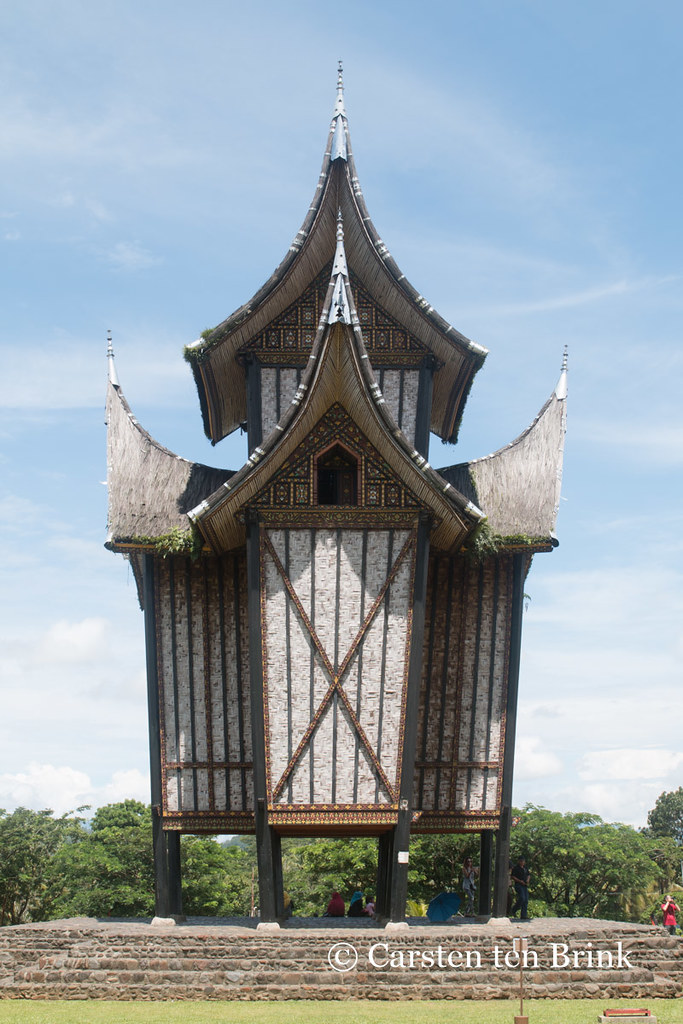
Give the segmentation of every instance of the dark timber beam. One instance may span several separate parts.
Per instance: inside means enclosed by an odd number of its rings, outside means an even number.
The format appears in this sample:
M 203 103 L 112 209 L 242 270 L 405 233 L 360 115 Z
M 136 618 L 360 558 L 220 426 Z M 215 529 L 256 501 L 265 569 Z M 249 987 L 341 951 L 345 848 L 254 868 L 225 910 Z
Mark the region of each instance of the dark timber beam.
M 513 555 L 510 651 L 508 669 L 504 757 L 502 781 L 500 825 L 496 835 L 496 845 L 493 908 L 493 917 L 507 917 L 507 903 L 509 883 L 511 812 L 514 758 L 521 647 L 522 619 L 526 555 L 519 552 Z
M 245 364 L 247 392 L 247 439 L 249 454 L 262 442 L 262 414 L 261 391 L 261 365 L 255 357 L 248 357 Z
M 259 914 L 261 922 L 275 922 L 282 914 L 284 905 L 280 845 L 279 838 L 268 824 L 266 776 L 261 616 L 261 578 L 260 525 L 256 513 L 249 513 L 247 524 L 247 565 L 251 708 L 256 839 L 259 883 Z
M 429 356 L 422 361 L 419 371 L 418 394 L 417 402 L 414 444 L 416 450 L 426 458 L 428 458 L 429 451 L 434 369 L 436 364 L 433 357 Z
M 376 889 L 376 914 L 378 918 L 386 918 L 389 914 L 391 879 L 391 869 L 393 857 L 393 850 L 394 828 L 380 835 L 378 842 L 378 863 Z
M 424 632 L 430 525 L 429 517 L 421 513 L 417 529 L 413 594 L 412 633 L 409 664 L 407 678 L 407 691 L 398 818 L 393 834 L 393 846 L 390 869 L 388 918 L 393 922 L 404 922 L 407 896 L 408 858 L 413 797 L 419 702 L 419 692 L 423 660 Z
M 491 889 L 493 858 L 493 832 L 484 830 L 480 835 L 480 861 L 478 915 L 487 917 L 491 911 Z
M 156 601 L 154 556 L 147 552 L 143 555 L 143 598 L 145 634 L 151 793 L 153 824 L 153 853 L 155 877 L 155 913 L 159 918 L 182 914 L 181 875 L 179 837 L 177 833 L 170 834 L 163 829 L 162 808 L 161 737 L 159 702 L 159 686 L 156 629 Z

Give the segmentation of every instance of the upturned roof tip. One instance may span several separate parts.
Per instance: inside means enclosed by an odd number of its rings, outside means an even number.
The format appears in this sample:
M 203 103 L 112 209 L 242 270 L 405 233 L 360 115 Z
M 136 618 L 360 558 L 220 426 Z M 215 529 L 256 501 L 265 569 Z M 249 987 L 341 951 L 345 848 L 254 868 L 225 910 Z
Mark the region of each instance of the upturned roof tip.
M 107 330 L 107 348 L 108 370 L 108 375 L 110 383 L 115 387 L 120 387 L 116 370 L 114 359 L 112 336 L 111 331 Z
M 568 346 L 565 345 L 564 349 L 560 376 L 555 389 L 555 395 L 558 400 L 563 400 L 567 398 L 568 388 Z

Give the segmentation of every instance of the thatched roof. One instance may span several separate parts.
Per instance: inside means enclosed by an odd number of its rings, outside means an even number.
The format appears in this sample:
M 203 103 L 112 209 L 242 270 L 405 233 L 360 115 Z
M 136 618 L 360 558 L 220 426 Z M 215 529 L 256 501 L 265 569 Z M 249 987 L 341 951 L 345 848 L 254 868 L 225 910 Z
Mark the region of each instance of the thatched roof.
M 350 271 L 383 309 L 431 352 L 436 360 L 430 428 L 444 440 L 455 441 L 471 381 L 485 358 L 486 350 L 463 336 L 446 322 L 405 278 L 380 237 L 369 216 L 355 169 L 340 79 L 336 103 L 319 181 L 309 211 L 285 258 L 262 288 L 245 304 L 204 338 L 185 349 L 197 383 L 206 434 L 215 443 L 246 420 L 246 391 L 243 369 L 236 363 L 236 355 L 299 296 L 329 262 L 335 250 L 335 226 L 339 208 L 343 214 L 346 236 L 346 250 Z
M 567 370 L 565 356 L 561 376 L 555 389 L 530 427 L 508 445 L 493 454 L 465 463 L 440 469 L 438 473 L 477 505 L 487 515 L 487 524 L 492 531 L 512 544 L 538 541 L 540 546 L 548 547 L 557 543 L 554 533 L 559 506 L 566 422 Z
M 333 406 L 340 406 L 399 479 L 412 493 L 434 523 L 431 545 L 444 550 L 457 550 L 475 526 L 483 520 L 482 513 L 448 481 L 438 475 L 408 441 L 391 417 L 370 365 L 352 295 L 340 216 L 336 232 L 337 238 L 332 274 L 311 355 L 296 395 L 271 433 L 250 455 L 247 464 L 191 512 L 191 516 L 214 551 L 224 551 L 243 543 L 245 532 L 243 510 L 254 503 L 260 492 L 311 433 L 314 427 Z
M 131 412 L 114 374 L 110 371 L 106 407 L 108 450 L 108 534 L 106 546 L 114 550 L 131 550 L 141 547 L 154 547 L 156 542 L 174 531 L 191 533 L 191 523 L 186 513 L 231 476 L 232 472 L 209 467 L 183 459 L 157 443 L 140 425 Z

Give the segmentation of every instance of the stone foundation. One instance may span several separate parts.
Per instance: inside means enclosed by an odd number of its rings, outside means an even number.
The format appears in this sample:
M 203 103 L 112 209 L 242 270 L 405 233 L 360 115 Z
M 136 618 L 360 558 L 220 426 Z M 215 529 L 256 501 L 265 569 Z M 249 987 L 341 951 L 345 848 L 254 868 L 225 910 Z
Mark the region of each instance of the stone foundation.
M 519 995 L 519 975 L 511 941 L 520 934 L 528 937 L 527 967 L 524 971 L 525 999 L 546 998 L 646 999 L 681 996 L 683 979 L 683 942 L 657 928 L 601 922 L 544 920 L 525 926 L 498 922 L 489 925 L 417 926 L 401 932 L 388 932 L 369 921 L 364 928 L 345 920 L 336 927 L 306 927 L 314 922 L 289 921 L 278 934 L 257 933 L 254 920 L 201 923 L 199 918 L 174 926 L 78 919 L 0 929 L 0 998 L 141 1000 L 410 999 L 513 999 Z

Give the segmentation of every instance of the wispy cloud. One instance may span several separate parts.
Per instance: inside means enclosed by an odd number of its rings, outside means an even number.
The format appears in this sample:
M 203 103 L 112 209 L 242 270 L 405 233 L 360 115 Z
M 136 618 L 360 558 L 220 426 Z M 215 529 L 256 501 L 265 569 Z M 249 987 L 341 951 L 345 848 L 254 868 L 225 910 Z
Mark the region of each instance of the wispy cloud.
M 160 260 L 137 242 L 118 242 L 107 254 L 107 259 L 115 268 L 122 271 L 131 272 L 148 269 L 162 262 Z
M 660 410 L 650 411 L 647 420 L 634 422 L 633 416 L 626 420 L 617 419 L 603 420 L 582 419 L 577 421 L 573 428 L 574 438 L 588 441 L 597 448 L 610 449 L 611 456 L 617 455 L 627 460 L 632 464 L 634 460 L 651 463 L 660 466 L 680 467 L 683 463 L 683 424 L 672 422 L 670 418 L 662 419 Z
M 581 778 L 592 780 L 597 778 L 621 780 L 652 779 L 664 779 L 683 765 L 683 752 L 650 747 L 640 748 L 620 748 L 589 752 L 580 759 L 578 771 Z

